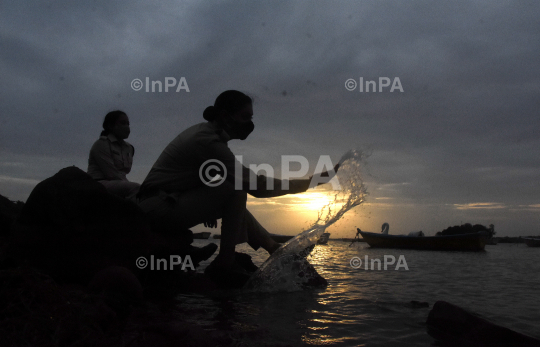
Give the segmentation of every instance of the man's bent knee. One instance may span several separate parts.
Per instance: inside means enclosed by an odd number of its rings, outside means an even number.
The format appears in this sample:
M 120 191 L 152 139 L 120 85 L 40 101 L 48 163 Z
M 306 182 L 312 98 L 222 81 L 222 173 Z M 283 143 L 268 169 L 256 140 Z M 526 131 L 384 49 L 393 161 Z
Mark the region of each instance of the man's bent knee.
M 214 187 L 210 187 L 207 189 L 213 190 L 213 192 L 223 196 L 227 196 L 238 201 L 239 200 L 243 200 L 247 201 L 247 194 L 245 191 L 236 189 L 234 184 L 231 183 L 227 181 L 224 181 L 223 183 L 218 186 Z

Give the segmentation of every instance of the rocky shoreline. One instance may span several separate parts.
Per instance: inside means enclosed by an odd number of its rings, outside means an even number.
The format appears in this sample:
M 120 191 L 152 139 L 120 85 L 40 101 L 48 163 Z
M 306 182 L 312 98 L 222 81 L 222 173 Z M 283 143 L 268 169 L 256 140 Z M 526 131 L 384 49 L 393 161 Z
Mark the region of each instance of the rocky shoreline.
M 135 204 L 107 193 L 105 188 L 76 167 L 69 167 L 59 171 L 56 175 L 41 182 L 35 187 L 26 203 L 13 202 L 0 195 L 0 334 L 4 343 L 11 346 L 175 346 L 180 343 L 184 346 L 233 346 L 242 336 L 224 330 L 204 328 L 189 322 L 187 317 L 194 312 L 184 312 L 175 297 L 182 292 L 210 293 L 216 290 L 214 283 L 202 274 L 190 270 L 156 271 L 137 268 L 135 260 L 141 256 L 154 256 L 164 258 L 174 255 L 185 257 L 189 252 L 192 234 L 190 230 L 159 230 L 146 220 L 142 212 Z
M 136 204 L 109 194 L 103 186 L 76 167 L 68 167 L 36 185 L 26 203 L 13 202 L 0 195 L 0 336 L 4 346 L 126 346 L 131 347 L 160 346 L 239 346 L 253 340 L 260 346 L 274 346 L 261 340 L 257 332 L 231 329 L 212 313 L 191 306 L 187 310 L 177 298 L 179 293 L 193 293 L 212 295 L 219 288 L 203 274 L 187 269 L 156 271 L 138 267 L 136 261 L 140 257 L 168 258 L 173 255 L 185 258 L 191 250 L 192 234 L 191 230 L 172 230 L 150 223 Z M 540 341 L 495 325 L 448 303 L 437 302 L 427 319 L 428 333 L 437 340 L 448 341 L 449 345 L 476 346 L 540 346 Z M 195 324 L 189 319 L 194 316 L 209 317 L 205 321 L 214 323 L 204 326 Z M 426 307 L 427 303 L 410 302 L 415 307 Z

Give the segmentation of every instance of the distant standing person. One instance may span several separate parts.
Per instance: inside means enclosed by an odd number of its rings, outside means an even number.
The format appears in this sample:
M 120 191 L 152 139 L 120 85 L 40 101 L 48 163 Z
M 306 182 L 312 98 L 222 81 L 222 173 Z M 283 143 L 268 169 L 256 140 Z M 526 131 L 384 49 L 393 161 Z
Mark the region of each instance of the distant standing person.
M 140 188 L 140 184 L 133 182 L 129 182 L 126 176 L 131 170 L 134 153 L 134 147 L 124 140 L 130 135 L 129 119 L 125 112 L 117 110 L 108 113 L 103 122 L 103 129 L 98 140 L 93 145 L 90 151 L 87 173 L 94 179 L 104 185 L 109 192 L 124 198 L 133 199 Z

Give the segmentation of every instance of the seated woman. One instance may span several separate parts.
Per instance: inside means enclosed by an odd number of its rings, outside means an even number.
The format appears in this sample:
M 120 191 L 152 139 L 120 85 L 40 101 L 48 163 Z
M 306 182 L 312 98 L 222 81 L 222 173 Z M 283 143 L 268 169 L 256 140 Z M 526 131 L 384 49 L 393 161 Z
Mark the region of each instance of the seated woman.
M 281 246 L 270 237 L 268 232 L 246 208 L 247 193 L 257 197 L 270 197 L 303 192 L 309 188 L 310 179 L 289 180 L 287 190 L 283 180 L 268 178 L 273 181 L 273 189 L 267 189 L 267 176 L 257 175 L 237 161 L 227 144 L 229 140 L 236 139 L 245 140 L 254 128 L 253 120 L 252 98 L 238 91 L 230 90 L 220 94 L 213 105 L 205 109 L 203 116 L 207 121 L 193 126 L 182 132 L 166 147 L 153 166 L 143 183 L 139 195 L 139 205 L 152 219 L 167 222 L 174 228 L 190 228 L 203 222 L 207 226 L 216 226 L 216 219 L 222 219 L 220 248 L 218 255 L 204 272 L 219 284 L 225 284 L 231 279 L 247 275 L 235 260 L 235 245 L 246 242 L 256 251 L 260 246 L 271 254 Z M 209 160 L 219 161 L 226 167 L 225 180 L 219 185 L 204 183 L 199 173 L 202 165 Z M 250 177 L 256 177 L 257 183 L 255 187 L 250 186 Z M 239 182 L 242 186 L 237 188 Z
M 134 182 L 129 182 L 126 176 L 130 171 L 132 166 L 134 151 L 134 147 L 124 140 L 128 138 L 130 131 L 128 116 L 123 112 L 118 110 L 107 113 L 103 122 L 103 130 L 99 138 L 93 145 L 90 151 L 87 173 L 94 179 L 104 185 L 109 192 L 124 198 L 134 199 L 141 185 Z

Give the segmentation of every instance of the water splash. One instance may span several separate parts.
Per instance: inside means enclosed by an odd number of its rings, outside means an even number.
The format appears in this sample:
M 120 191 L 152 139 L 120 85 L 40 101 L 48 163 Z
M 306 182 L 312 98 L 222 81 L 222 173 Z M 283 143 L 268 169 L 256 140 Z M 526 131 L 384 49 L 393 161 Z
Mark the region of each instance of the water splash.
M 317 241 L 327 228 L 339 220 L 348 211 L 364 202 L 367 192 L 362 180 L 361 172 L 362 160 L 366 156 L 361 150 L 348 150 L 339 161 L 340 167 L 337 175 L 340 191 L 331 191 L 332 200 L 319 211 L 317 220 L 307 229 L 286 243 L 269 257 L 260 267 L 258 271 L 252 275 L 245 288 L 254 291 L 272 292 L 279 291 L 292 291 L 301 290 L 310 280 L 309 274 L 314 272 L 312 267 L 305 258 L 311 253 Z

